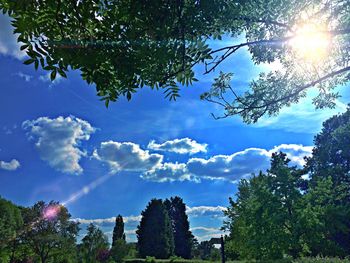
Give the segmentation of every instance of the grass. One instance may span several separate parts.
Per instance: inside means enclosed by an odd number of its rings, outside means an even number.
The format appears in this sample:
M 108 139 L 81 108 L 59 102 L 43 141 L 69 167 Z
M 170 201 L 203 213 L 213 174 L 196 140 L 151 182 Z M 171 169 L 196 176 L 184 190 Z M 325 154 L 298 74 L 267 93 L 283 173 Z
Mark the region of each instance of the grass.
M 226 261 L 226 263 L 259 263 L 257 262 L 264 263 L 350 263 L 350 259 L 329 258 L 325 258 L 317 257 L 315 258 L 302 258 L 294 260 L 282 260 L 260 261 L 245 261 L 247 260 L 239 261 Z M 137 259 L 128 259 L 124 261 L 127 263 L 210 263 L 221 263 L 221 261 L 214 261 L 194 259 L 190 260 L 180 259 L 166 259 L 168 260 L 162 259 L 163 260 L 151 258 L 145 259 L 141 259 L 135 258 Z

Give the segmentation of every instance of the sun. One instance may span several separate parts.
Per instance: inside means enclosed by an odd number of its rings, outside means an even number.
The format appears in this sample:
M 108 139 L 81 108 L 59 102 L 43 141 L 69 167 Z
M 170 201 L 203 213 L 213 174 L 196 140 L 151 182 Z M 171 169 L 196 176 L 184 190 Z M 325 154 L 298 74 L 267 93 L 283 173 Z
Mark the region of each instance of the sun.
M 322 60 L 328 56 L 330 45 L 330 36 L 327 32 L 326 27 L 313 23 L 311 24 L 303 24 L 297 27 L 292 37 L 289 42 L 289 44 L 295 52 L 297 56 L 309 62 L 317 62 Z

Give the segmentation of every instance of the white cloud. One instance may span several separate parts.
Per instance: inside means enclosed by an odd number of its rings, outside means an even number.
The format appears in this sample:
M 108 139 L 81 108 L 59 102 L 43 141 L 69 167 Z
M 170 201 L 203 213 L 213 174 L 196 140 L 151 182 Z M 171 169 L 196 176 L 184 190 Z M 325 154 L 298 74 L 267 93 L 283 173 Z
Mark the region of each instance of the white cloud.
M 55 79 L 52 82 L 51 80 L 51 76 L 50 78 L 51 72 L 48 72 L 47 74 L 39 76 L 39 80 L 45 83 L 46 82 L 50 82 L 49 87 L 50 88 L 59 83 L 63 80 L 63 77 L 58 74 L 57 74 Z
M 32 76 L 27 74 L 21 73 L 23 72 L 19 72 L 15 74 L 17 76 L 23 79 L 24 79 L 24 81 L 28 82 L 34 77 Z
M 198 227 L 194 227 L 190 229 L 192 232 L 196 237 L 199 242 L 206 240 L 210 240 L 212 238 L 216 238 L 220 237 L 226 233 L 218 228 L 210 227 L 200 226 Z
M 202 217 L 200 216 L 207 217 L 205 216 L 213 217 L 218 218 L 216 217 L 221 217 L 223 216 L 223 212 L 226 208 L 227 207 L 219 206 L 198 206 L 190 207 L 186 206 L 186 212 L 189 217 Z M 82 224 L 89 224 L 91 223 L 99 225 L 104 225 L 115 224 L 115 218 L 117 217 L 110 217 L 106 218 L 90 219 L 76 218 L 72 219 L 73 221 L 78 222 Z M 141 215 L 136 216 L 132 215 L 130 216 L 123 216 L 123 220 L 125 224 L 139 223 L 141 219 Z
M 248 148 L 243 151 L 237 152 L 231 155 L 217 155 L 210 158 L 209 159 L 195 158 L 190 159 L 187 164 L 187 167 L 190 173 L 202 178 L 211 179 L 229 180 L 234 182 L 245 177 L 249 177 L 253 173 L 259 172 L 260 170 L 264 170 L 268 169 L 270 156 L 268 151 L 258 148 Z
M 215 222 L 221 225 L 223 218 L 223 210 L 227 208 L 220 206 L 200 206 L 190 207 L 186 206 L 186 212 L 190 218 L 208 218 L 215 220 L 210 222 Z M 92 223 L 99 226 L 102 229 L 104 229 L 104 233 L 111 239 L 113 232 L 113 228 L 115 224 L 115 217 L 108 217 L 110 218 L 87 219 L 79 218 L 75 218 L 71 220 L 77 222 L 83 225 L 86 225 Z M 191 230 L 200 242 L 201 241 L 215 237 L 219 237 L 223 233 L 220 229 L 211 226 L 199 225 L 200 226 L 192 227 Z M 137 216 L 132 215 L 123 217 L 123 220 L 125 224 L 125 231 L 126 237 L 129 242 L 136 242 L 136 227 L 141 220 L 141 215 Z
M 153 139 L 148 145 L 147 148 L 152 150 L 163 151 L 172 152 L 180 154 L 193 154 L 201 152 L 206 152 L 207 150 L 207 144 L 201 144 L 189 138 L 183 138 L 181 139 L 176 139 L 167 141 L 161 144 L 156 143 Z
M 90 136 L 95 130 L 87 121 L 71 116 L 65 118 L 61 116 L 60 117 L 53 119 L 46 117 L 41 117 L 32 121 L 24 121 L 22 127 L 29 132 L 28 133 L 29 139 L 33 140 L 42 160 L 46 161 L 52 167 L 59 171 L 71 174 L 81 174 L 83 170 L 79 163 L 81 157 L 87 155 L 79 147 L 81 142 L 85 140 L 89 140 Z
M 119 171 L 141 172 L 145 172 L 153 169 L 158 166 L 160 166 L 163 160 L 163 156 L 158 154 L 150 154 L 149 151 L 141 149 L 139 145 L 131 142 L 122 142 L 109 141 L 101 143 L 100 148 L 95 150 L 93 156 L 97 159 L 108 164 L 110 167 L 112 173 L 115 173 Z
M 207 227 L 200 226 L 198 227 L 194 227 L 189 230 L 193 232 L 199 231 L 202 231 L 211 233 L 220 231 L 220 229 L 219 228 Z
M 145 172 L 141 177 L 146 180 L 158 182 L 181 181 L 191 181 L 198 182 L 202 179 L 217 180 L 226 180 L 234 183 L 243 178 L 249 178 L 253 173 L 257 174 L 261 171 L 265 172 L 270 166 L 270 161 L 272 153 L 281 151 L 287 154 L 287 157 L 291 160 L 290 165 L 292 166 L 296 165 L 300 167 L 304 165 L 304 157 L 311 155 L 313 147 L 294 144 L 282 144 L 269 150 L 258 148 L 250 148 L 228 155 L 215 155 L 208 159 L 200 158 L 191 158 L 185 163 L 165 163 Z
M 313 146 L 305 146 L 294 144 L 282 144 L 280 145 L 275 147 L 268 152 L 271 154 L 275 152 L 282 152 L 288 155 L 286 156 L 291 160 L 290 165 L 295 165 L 301 167 L 305 164 L 304 156 L 310 156 L 312 153 Z
M 219 217 L 223 217 L 223 212 L 226 208 L 222 206 L 204 206 L 188 207 L 187 205 L 186 210 L 186 212 L 189 217 L 193 217 L 208 216 L 216 218 Z
M 93 219 L 86 219 L 78 218 L 72 219 L 73 221 L 78 222 L 82 224 L 89 224 L 91 223 L 99 225 L 111 224 L 114 225 L 116 217 L 109 217 L 111 218 Z M 139 223 L 141 219 L 141 216 L 127 216 L 122 218 L 125 224 L 132 223 L 136 222 Z
M 194 181 L 199 182 L 199 179 L 195 177 L 188 172 L 186 164 L 182 163 L 165 163 L 163 164 L 145 172 L 141 177 L 145 180 L 157 182 L 163 182 L 184 181 Z
M 0 54 L 1 54 L 14 57 L 17 59 L 23 59 L 26 55 L 25 51 L 20 51 L 20 48 L 21 44 L 17 42 L 17 40 L 18 34 L 14 34 L 13 32 L 13 28 L 10 22 L 10 18 L 6 15 L 0 14 L 0 23 L 1 27 L 0 42 Z
M 0 168 L 6 170 L 10 171 L 14 171 L 18 169 L 20 166 L 20 164 L 18 160 L 14 159 L 13 159 L 9 162 L 1 161 L 0 159 Z

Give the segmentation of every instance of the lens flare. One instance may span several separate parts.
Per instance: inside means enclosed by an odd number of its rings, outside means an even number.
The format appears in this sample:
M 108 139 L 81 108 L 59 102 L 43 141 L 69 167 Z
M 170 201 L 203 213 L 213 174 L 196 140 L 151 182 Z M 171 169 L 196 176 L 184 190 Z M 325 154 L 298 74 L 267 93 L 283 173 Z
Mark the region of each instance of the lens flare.
M 84 196 L 90 193 L 90 191 L 94 189 L 105 182 L 107 180 L 115 174 L 107 174 L 97 179 L 90 183 L 71 195 L 68 199 L 62 202 L 62 206 L 66 206 L 74 202 Z
M 60 211 L 61 207 L 60 205 L 49 205 L 44 209 L 42 213 L 42 217 L 44 220 L 48 220 L 50 221 L 56 219 Z
M 309 24 L 302 24 L 301 26 L 297 26 L 294 35 L 289 42 L 289 44 L 299 57 L 308 61 L 312 62 L 316 62 L 324 59 L 328 54 L 330 43 L 331 38 L 327 31 L 326 27 L 315 23 Z

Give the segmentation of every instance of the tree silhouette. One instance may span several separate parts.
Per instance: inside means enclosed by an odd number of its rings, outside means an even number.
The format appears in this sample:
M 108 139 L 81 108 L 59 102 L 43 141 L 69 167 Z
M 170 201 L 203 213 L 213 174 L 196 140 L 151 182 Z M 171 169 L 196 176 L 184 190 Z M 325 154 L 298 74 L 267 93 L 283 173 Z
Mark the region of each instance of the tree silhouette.
M 114 246 L 116 241 L 120 239 L 125 240 L 124 226 L 123 217 L 120 215 L 119 215 L 116 217 L 115 226 L 113 230 L 112 244 L 112 248 Z
M 164 259 L 168 258 L 173 255 L 174 249 L 174 241 L 171 224 L 168 213 L 161 199 L 152 199 L 148 204 L 145 210 L 141 212 L 142 217 L 139 225 L 136 232 L 138 241 L 138 247 L 139 255 L 143 258 L 147 256 L 153 256 L 160 259 Z
M 173 230 L 174 241 L 175 249 L 174 251 L 175 255 L 186 259 L 190 259 L 192 254 L 191 252 L 192 248 L 192 241 L 194 237 L 191 232 L 187 214 L 186 213 L 186 206 L 181 198 L 177 196 L 165 200 L 164 203 L 167 209 L 171 222 Z

